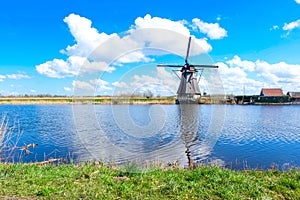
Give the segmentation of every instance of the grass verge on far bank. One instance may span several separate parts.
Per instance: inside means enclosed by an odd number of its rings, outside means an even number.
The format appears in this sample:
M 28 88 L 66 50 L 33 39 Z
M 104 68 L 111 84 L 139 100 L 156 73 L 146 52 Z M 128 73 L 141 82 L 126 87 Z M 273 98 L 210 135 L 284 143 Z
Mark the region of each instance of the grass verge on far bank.
M 175 98 L 173 97 L 154 97 L 150 98 L 144 97 L 122 97 L 115 96 L 117 97 L 112 97 L 106 96 L 108 97 L 1 97 L 0 100 L 0 104 L 175 104 Z
M 141 173 L 129 173 L 121 169 L 117 169 L 100 165 L 85 164 L 79 165 L 61 165 L 57 166 L 47 165 L 21 164 L 0 164 L 0 198 L 21 197 L 39 199 L 112 199 L 219 199 L 300 199 L 300 171 L 296 170 L 292 170 L 287 172 L 271 171 L 235 171 L 213 167 L 201 167 L 191 170 L 187 170 L 175 168 L 169 169 L 163 169 L 159 168 Z

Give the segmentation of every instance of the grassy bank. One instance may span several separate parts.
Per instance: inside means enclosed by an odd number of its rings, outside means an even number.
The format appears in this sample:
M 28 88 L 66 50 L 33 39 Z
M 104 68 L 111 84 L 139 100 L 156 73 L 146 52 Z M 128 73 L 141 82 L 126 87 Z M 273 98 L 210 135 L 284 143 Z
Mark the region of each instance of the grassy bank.
M 22 197 L 38 199 L 116 199 L 120 198 L 123 199 L 300 199 L 300 171 L 281 172 L 277 171 L 242 171 L 238 172 L 222 169 L 215 167 L 200 167 L 194 170 L 174 169 L 153 169 L 150 171 L 142 173 L 128 173 L 123 170 L 102 166 L 97 166 L 90 164 L 86 164 L 78 166 L 72 165 L 68 165 L 52 166 L 48 165 L 0 164 L 0 195 L 2 198 L 15 197 Z
M 176 103 L 174 97 L 155 97 L 151 98 L 141 97 L 75 97 L 77 98 L 69 97 L 1 97 L 0 100 L 0 104 L 172 104 Z

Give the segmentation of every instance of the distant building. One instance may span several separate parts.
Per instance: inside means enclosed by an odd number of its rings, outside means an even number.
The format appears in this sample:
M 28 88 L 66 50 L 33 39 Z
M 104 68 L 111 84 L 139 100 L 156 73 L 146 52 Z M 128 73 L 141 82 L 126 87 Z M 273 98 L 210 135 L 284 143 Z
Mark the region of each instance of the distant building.
M 288 92 L 287 95 L 291 98 L 291 102 L 295 104 L 300 104 L 300 92 Z
M 260 96 L 272 97 L 279 96 L 284 96 L 284 94 L 281 88 L 262 88 L 261 91 Z
M 300 98 L 300 92 L 288 92 L 287 95 L 293 98 Z
M 259 96 L 254 96 L 253 100 L 255 104 L 289 104 L 290 102 L 290 98 L 288 95 L 284 95 L 284 94 L 281 88 L 262 88 Z

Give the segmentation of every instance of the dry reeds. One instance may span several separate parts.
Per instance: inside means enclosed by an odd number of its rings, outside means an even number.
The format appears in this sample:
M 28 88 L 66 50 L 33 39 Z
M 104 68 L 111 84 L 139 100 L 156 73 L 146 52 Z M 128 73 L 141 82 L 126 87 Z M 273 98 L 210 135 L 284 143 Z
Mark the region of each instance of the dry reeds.
M 0 162 L 6 162 L 9 160 L 13 159 L 16 148 L 17 150 L 17 145 L 21 135 L 19 131 L 17 134 L 14 134 L 14 127 L 16 126 L 9 127 L 9 121 L 6 115 L 2 115 L 2 117 L 0 123 Z

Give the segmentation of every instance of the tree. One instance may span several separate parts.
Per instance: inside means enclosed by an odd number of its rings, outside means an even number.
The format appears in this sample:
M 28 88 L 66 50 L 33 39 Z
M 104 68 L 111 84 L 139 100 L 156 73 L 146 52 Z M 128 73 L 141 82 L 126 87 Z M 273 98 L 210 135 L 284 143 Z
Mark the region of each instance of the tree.
M 144 93 L 144 97 L 148 98 L 152 98 L 153 96 L 153 92 L 152 91 L 148 89 L 148 91 L 147 89 Z

